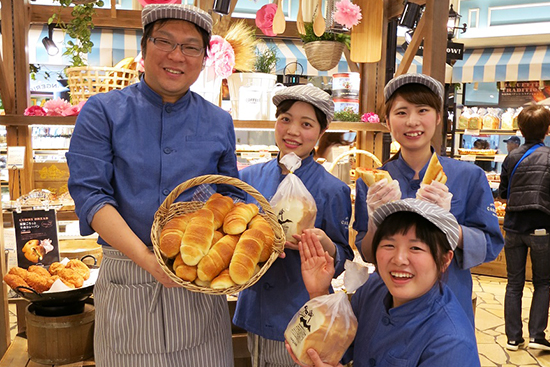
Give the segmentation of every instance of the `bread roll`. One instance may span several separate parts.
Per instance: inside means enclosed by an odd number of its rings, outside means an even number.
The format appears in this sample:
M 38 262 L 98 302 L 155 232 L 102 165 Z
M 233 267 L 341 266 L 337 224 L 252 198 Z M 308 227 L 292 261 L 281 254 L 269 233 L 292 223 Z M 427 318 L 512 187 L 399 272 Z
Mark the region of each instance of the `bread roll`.
M 186 281 L 193 282 L 197 277 L 197 266 L 189 266 L 184 263 L 182 259 L 181 254 L 178 254 L 175 259 L 173 265 L 173 269 L 175 274 L 180 278 Z
M 229 270 L 228 269 L 224 269 L 218 276 L 214 278 L 210 284 L 211 289 L 226 289 L 232 286 L 235 286 L 236 284 L 231 278 L 229 274 Z
M 194 281 L 194 283 L 198 286 L 208 288 L 210 288 L 211 284 L 211 282 L 207 281 L 203 281 L 201 280 L 197 277 Z
M 160 241 L 159 248 L 162 254 L 166 257 L 171 259 L 176 257 L 177 254 L 179 254 L 181 245 L 181 240 L 192 215 L 189 213 L 182 216 L 172 218 L 171 220 L 166 223 L 161 232 L 160 237 Z
M 28 271 L 31 272 L 36 273 L 47 278 L 50 278 L 51 276 L 49 272 L 44 267 L 36 265 L 32 265 L 28 267 Z
M 226 216 L 224 220 L 223 227 L 223 231 L 227 234 L 231 234 L 235 235 L 243 233 L 246 229 L 248 224 L 253 217 L 258 214 L 259 210 L 258 206 L 252 203 L 248 204 L 241 203 L 237 203 Z
M 225 217 L 234 206 L 234 202 L 230 197 L 224 196 L 218 193 L 214 193 L 208 200 L 205 205 L 205 207 L 213 212 L 214 216 L 214 225 L 215 229 L 219 228 L 223 225 Z
M 264 234 L 265 238 L 264 246 L 262 252 L 260 256 L 259 262 L 264 262 L 268 260 L 273 250 L 274 238 L 274 233 L 270 225 L 265 218 L 258 214 L 254 217 L 253 217 L 248 226 L 248 228 L 253 229 L 258 229 Z
M 447 177 L 437 156 L 435 152 L 434 152 L 431 158 L 422 182 L 422 183 L 427 184 L 431 184 L 432 181 L 436 181 L 445 184 L 447 180 Z
M 197 211 L 188 224 L 181 241 L 180 253 L 185 264 L 192 266 L 197 265 L 200 260 L 206 255 L 211 245 L 214 234 L 214 215 L 209 209 L 203 208 Z
M 365 183 L 369 187 L 375 183 L 385 178 L 387 179 L 389 184 L 392 180 L 392 178 L 388 171 L 376 169 L 372 169 L 361 167 L 357 167 L 355 170 L 357 174 Z
M 31 288 L 30 287 L 22 277 L 14 273 L 7 273 L 3 278 L 4 282 L 13 289 L 16 290 L 18 286 L 19 287 L 21 287 L 19 286 Z M 29 292 L 31 291 L 24 289 L 20 289 L 20 291 Z
M 214 231 L 214 235 L 212 241 L 211 247 L 220 240 L 220 239 L 224 237 L 224 233 L 220 231 Z
M 204 281 L 212 281 L 224 269 L 228 267 L 235 250 L 238 241 L 240 237 L 237 235 L 226 235 L 219 240 L 219 241 L 215 243 L 206 256 L 203 257 L 199 263 L 197 271 L 198 278 Z
M 245 284 L 254 274 L 255 268 L 259 261 L 265 239 L 265 237 L 261 231 L 257 229 L 247 229 L 241 236 L 237 244 L 229 266 L 229 273 L 233 281 L 237 284 Z
M 64 281 L 72 284 L 77 288 L 78 288 L 82 287 L 84 280 L 84 279 L 79 273 L 72 269 L 68 268 L 64 268 L 58 272 L 57 275 Z

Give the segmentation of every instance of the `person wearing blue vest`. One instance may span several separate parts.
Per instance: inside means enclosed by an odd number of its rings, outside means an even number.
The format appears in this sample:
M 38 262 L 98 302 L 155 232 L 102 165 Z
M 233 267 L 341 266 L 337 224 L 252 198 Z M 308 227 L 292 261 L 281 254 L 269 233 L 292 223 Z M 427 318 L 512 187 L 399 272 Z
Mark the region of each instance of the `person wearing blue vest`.
M 357 320 L 357 331 L 354 341 L 342 358 L 343 363 L 353 362 L 353 367 L 385 366 L 432 367 L 475 367 L 480 365 L 474 328 L 452 291 L 443 282 L 446 275 L 445 270 L 452 260 L 459 238 L 459 226 L 454 216 L 448 211 L 434 204 L 421 200 L 409 198 L 392 202 L 379 207 L 371 216 L 377 227 L 373 240 L 376 270 L 360 288 L 351 296 L 351 305 Z M 328 294 L 333 268 L 329 257 L 314 237 L 303 234 L 300 246 L 303 278 L 311 298 Z M 316 367 L 334 367 L 321 361 L 317 352 L 331 347 L 320 343 L 306 351 Z M 287 343 L 287 349 L 293 357 L 292 351 Z
M 545 332 L 548 322 L 548 307 L 550 299 L 550 148 L 544 145 L 544 139 L 550 132 L 550 110 L 540 105 L 530 105 L 522 110 L 518 116 L 518 126 L 526 142 L 508 155 L 503 162 L 499 190 L 500 197 L 507 200 L 505 217 L 503 227 L 506 232 L 505 239 L 505 254 L 508 280 L 506 288 L 504 310 L 507 343 L 506 348 L 510 350 L 517 350 L 524 342 L 522 327 L 522 298 L 525 281 L 526 263 L 529 249 L 531 259 L 534 290 L 530 309 L 528 326 L 529 338 L 528 348 L 550 350 L 550 342 L 546 339 Z
M 370 219 L 371 213 L 379 206 L 393 200 L 403 198 L 418 198 L 432 202 L 451 212 L 460 224 L 460 238 L 452 261 L 447 271 L 446 283 L 455 294 L 471 321 L 475 322 L 472 301 L 472 281 L 470 268 L 495 259 L 503 248 L 504 241 L 499 225 L 493 197 L 484 171 L 470 162 L 464 162 L 446 157 L 438 157 L 447 178 L 446 185 L 435 181 L 428 185 L 420 185 L 434 151 L 431 142 L 441 118 L 444 90 L 440 82 L 429 76 L 421 74 L 404 74 L 389 81 L 384 90 L 386 123 L 393 137 L 401 146 L 400 150 L 380 168 L 388 171 L 396 183 L 388 184 L 386 180 L 379 181 L 369 188 L 360 178 L 356 183 L 355 220 L 353 226 L 357 233 L 356 244 L 367 261 L 373 262 L 372 241 L 375 227 Z
M 276 92 L 272 99 L 276 107 L 275 140 L 280 152 L 277 158 L 265 163 L 252 165 L 239 172 L 241 179 L 255 188 L 270 202 L 281 182 L 288 174 L 294 174 L 299 178 L 315 200 L 317 211 L 314 228 L 305 230 L 319 237 L 324 248 L 332 256 L 337 275 L 343 272 L 346 259 L 352 259 L 354 255 L 349 243 L 349 233 L 348 226 L 351 215 L 351 205 L 350 188 L 343 182 L 331 174 L 313 158 L 316 143 L 327 128 L 333 117 L 334 105 L 330 95 L 318 88 L 308 85 L 300 85 L 282 89 Z M 309 298 L 302 279 L 297 241 L 293 243 L 286 241 L 284 257 L 277 259 L 257 283 L 239 293 L 233 323 L 249 332 L 249 348 L 254 366 L 296 366 L 284 347 L 284 331 L 291 318 Z M 292 152 L 302 159 L 301 166 L 292 173 L 278 161 L 284 156 Z M 254 200 L 248 196 L 247 201 Z

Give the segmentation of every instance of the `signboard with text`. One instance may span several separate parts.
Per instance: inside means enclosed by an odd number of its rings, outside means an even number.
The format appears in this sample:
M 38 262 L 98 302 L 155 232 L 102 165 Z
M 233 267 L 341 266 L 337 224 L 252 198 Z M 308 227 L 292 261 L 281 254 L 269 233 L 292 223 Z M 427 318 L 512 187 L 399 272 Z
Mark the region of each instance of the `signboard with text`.
M 549 97 L 550 97 L 550 90 L 548 90 L 548 95 L 545 94 L 546 90 L 543 85 L 541 89 L 540 81 L 521 81 L 517 82 L 499 82 L 499 107 L 504 108 L 509 107 L 516 108 L 526 104 L 539 102 Z

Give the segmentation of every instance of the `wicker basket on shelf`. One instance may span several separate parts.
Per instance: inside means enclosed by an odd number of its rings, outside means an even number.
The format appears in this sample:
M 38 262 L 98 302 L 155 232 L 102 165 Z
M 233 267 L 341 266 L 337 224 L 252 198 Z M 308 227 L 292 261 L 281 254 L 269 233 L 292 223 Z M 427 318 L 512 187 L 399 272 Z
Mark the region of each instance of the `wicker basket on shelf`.
M 236 178 L 219 175 L 204 175 L 189 180 L 177 186 L 167 197 L 155 214 L 154 220 L 151 231 L 151 238 L 156 258 L 165 273 L 173 280 L 180 285 L 191 291 L 209 294 L 225 295 L 234 294 L 256 283 L 283 251 L 285 240 L 285 234 L 276 217 L 269 203 L 256 189 L 244 182 Z M 222 184 L 234 186 L 244 191 L 257 200 L 261 208 L 261 215 L 267 220 L 275 235 L 273 247 L 273 251 L 268 260 L 262 264 L 260 269 L 250 280 L 243 284 L 234 286 L 224 289 L 214 289 L 207 287 L 199 286 L 194 283 L 183 280 L 176 276 L 169 265 L 171 260 L 167 259 L 160 251 L 160 235 L 163 228 L 167 222 L 173 218 L 187 213 L 194 212 L 203 207 L 205 203 L 200 201 L 182 202 L 174 202 L 183 192 L 189 189 L 204 184 Z
M 327 71 L 337 66 L 341 58 L 345 46 L 344 43 L 333 41 L 312 41 L 304 44 L 304 49 L 309 63 L 316 69 L 320 71 Z
M 138 81 L 138 73 L 136 70 L 110 67 L 72 67 L 65 70 L 68 80 L 68 86 L 70 90 L 71 102 L 75 104 L 88 99 L 92 95 L 107 92 L 114 89 L 121 89 L 129 85 Z

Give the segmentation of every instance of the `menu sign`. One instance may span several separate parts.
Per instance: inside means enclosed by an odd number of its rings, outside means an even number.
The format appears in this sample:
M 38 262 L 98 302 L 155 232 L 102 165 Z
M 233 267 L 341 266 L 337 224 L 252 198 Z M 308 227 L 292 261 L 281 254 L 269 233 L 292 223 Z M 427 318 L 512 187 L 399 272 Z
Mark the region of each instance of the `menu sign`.
M 26 210 L 28 211 L 13 212 L 13 218 L 15 233 L 17 258 L 18 266 L 25 269 L 32 265 L 40 264 L 45 265 L 49 265 L 59 260 L 59 249 L 57 227 L 56 214 L 55 210 Z
M 509 107 L 516 108 L 529 103 L 535 102 L 535 103 L 550 97 L 550 89 L 546 89 L 543 85 L 541 90 L 540 81 L 526 81 L 524 82 L 500 82 L 499 103 L 499 107 L 504 108 Z M 549 96 L 545 95 L 548 90 Z

